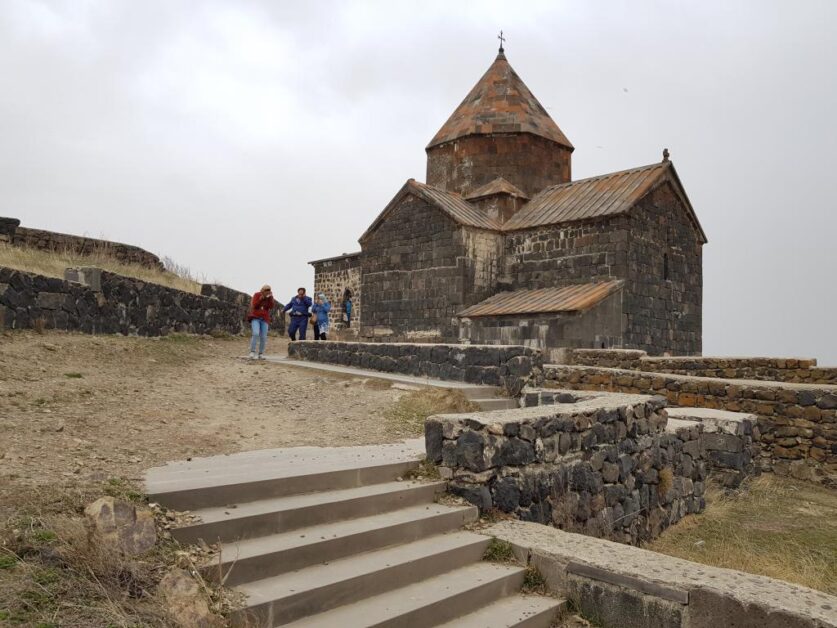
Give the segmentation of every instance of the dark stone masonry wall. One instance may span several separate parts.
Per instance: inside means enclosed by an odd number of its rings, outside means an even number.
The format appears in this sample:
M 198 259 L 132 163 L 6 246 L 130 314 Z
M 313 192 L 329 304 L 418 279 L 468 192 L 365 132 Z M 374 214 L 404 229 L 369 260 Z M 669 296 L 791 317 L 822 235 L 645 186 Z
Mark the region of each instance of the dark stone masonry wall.
M 512 395 L 517 395 L 526 383 L 537 378 L 542 372 L 542 357 L 539 351 L 517 346 L 495 346 L 394 343 L 377 343 L 297 341 L 288 344 L 288 357 L 300 359 L 416 376 L 422 376 L 469 383 L 502 386 Z
M 727 357 L 685 357 L 681 356 L 669 357 L 649 357 L 644 351 L 634 350 L 590 350 L 582 349 L 565 352 L 563 361 L 568 364 L 630 369 L 653 372 L 733 379 L 741 379 L 837 385 L 837 367 L 818 367 L 816 359 L 809 358 Z
M 159 257 L 141 248 L 134 246 L 112 241 L 60 233 L 50 231 L 20 227 L 19 222 L 14 219 L 0 218 L 0 222 L 6 226 L 0 226 L 0 239 L 4 234 L 11 245 L 47 251 L 70 251 L 76 254 L 83 255 L 98 253 L 105 253 L 124 263 L 133 264 L 153 268 L 164 269 Z M 11 229 L 12 220 L 18 223 Z
M 702 247 L 699 237 L 683 203 L 668 183 L 646 195 L 630 212 L 626 284 L 623 308 L 625 315 L 625 347 L 641 349 L 656 355 L 666 352 L 676 355 L 700 355 L 702 348 Z
M 362 296 L 364 305 L 360 320 L 362 335 L 389 338 L 414 337 L 435 340 L 456 338 L 454 323 L 456 313 L 463 308 L 466 276 L 465 249 L 460 233 L 451 219 L 425 202 L 409 195 L 363 243 L 362 266 Z
M 252 295 L 232 289 L 220 284 L 203 284 L 201 287 L 201 295 L 237 305 L 244 312 L 248 311 L 252 299 Z M 284 334 L 286 321 L 283 311 L 284 304 L 277 301 L 271 312 L 271 316 L 270 329 L 279 333 Z
M 96 273 L 99 290 L 80 283 L 42 276 L 6 268 L 0 268 L 0 320 L 7 329 L 31 328 L 42 323 L 45 328 L 96 333 L 115 333 L 150 336 L 165 335 L 172 332 L 199 333 L 225 332 L 237 335 L 242 330 L 244 310 L 236 303 L 185 292 L 105 272 Z
M 470 136 L 430 148 L 427 152 L 427 171 L 426 181 L 429 185 L 465 196 L 470 192 L 498 177 L 503 177 L 530 197 L 548 186 L 568 182 L 571 178 L 571 150 L 539 136 L 524 133 L 503 135 L 499 134 Z
M 361 285 L 361 265 L 360 254 L 355 254 L 314 262 L 315 274 L 314 293 L 323 292 L 331 303 L 332 308 L 329 314 L 330 322 L 333 328 L 338 325 L 344 325 L 342 318 L 344 313 L 343 304 L 344 295 L 348 289 L 352 296 L 352 327 L 358 329 L 362 308 Z
M 608 219 L 561 226 L 557 225 L 536 229 L 505 233 L 505 264 L 504 289 L 511 290 L 522 288 L 533 289 L 555 287 L 627 277 L 628 219 L 624 215 Z
M 701 456 L 698 430 L 681 430 L 674 434 L 665 433 L 667 419 L 664 399 L 632 395 L 611 395 L 605 400 L 592 399 L 571 403 L 507 411 L 433 416 L 425 422 L 426 457 L 438 465 L 443 478 L 449 479 L 449 489 L 486 511 L 496 508 L 523 520 L 554 525 L 562 529 L 634 544 L 653 538 L 687 514 L 700 512 L 705 506 L 703 495 L 708 468 Z
M 559 365 L 546 365 L 544 374 L 546 387 L 660 395 L 665 397 L 671 406 L 712 408 L 736 412 L 748 412 L 758 416 L 758 424 L 752 435 L 760 450 L 759 466 L 763 469 L 837 485 L 837 386 L 706 378 L 598 367 Z

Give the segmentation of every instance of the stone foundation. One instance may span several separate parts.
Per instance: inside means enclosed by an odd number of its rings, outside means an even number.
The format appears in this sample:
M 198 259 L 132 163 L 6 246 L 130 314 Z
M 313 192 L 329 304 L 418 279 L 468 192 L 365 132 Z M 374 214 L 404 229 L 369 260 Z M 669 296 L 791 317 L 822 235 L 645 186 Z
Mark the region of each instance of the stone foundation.
M 700 512 L 705 506 L 703 495 L 708 466 L 701 453 L 699 429 L 679 430 L 673 434 L 665 432 L 667 417 L 664 398 L 633 395 L 592 395 L 581 395 L 572 403 L 491 412 L 432 416 L 426 421 L 425 436 L 428 460 L 438 464 L 443 478 L 449 479 L 449 490 L 487 511 L 495 508 L 523 520 L 555 525 L 560 528 L 634 544 L 656 537 L 661 531 L 687 514 Z

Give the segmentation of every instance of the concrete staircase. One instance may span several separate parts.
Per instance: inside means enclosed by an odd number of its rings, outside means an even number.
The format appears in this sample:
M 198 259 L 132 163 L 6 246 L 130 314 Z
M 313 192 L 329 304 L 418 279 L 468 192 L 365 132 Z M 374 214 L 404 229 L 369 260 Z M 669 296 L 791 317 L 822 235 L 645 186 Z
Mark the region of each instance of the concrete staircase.
M 399 445 L 335 448 L 301 448 L 253 452 L 174 463 L 148 471 L 145 485 L 151 499 L 175 510 L 190 510 L 197 520 L 172 532 L 180 542 L 221 542 L 220 558 L 202 567 L 203 577 L 223 581 L 246 595 L 246 606 L 231 618 L 236 626 L 355 627 L 368 626 L 427 627 L 431 626 L 548 628 L 563 603 L 555 598 L 518 595 L 524 576 L 523 568 L 481 561 L 490 538 L 460 529 L 478 517 L 475 507 L 438 504 L 434 498 L 444 490 L 444 482 L 408 480 L 423 454 L 422 439 Z

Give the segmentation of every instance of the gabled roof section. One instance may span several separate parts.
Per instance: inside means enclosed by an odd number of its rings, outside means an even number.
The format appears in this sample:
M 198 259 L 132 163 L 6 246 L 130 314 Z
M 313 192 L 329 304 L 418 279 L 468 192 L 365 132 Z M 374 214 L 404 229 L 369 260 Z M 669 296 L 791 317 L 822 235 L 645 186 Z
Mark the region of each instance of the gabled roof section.
M 484 212 L 462 199 L 460 195 L 447 192 L 431 186 L 409 179 L 359 239 L 361 243 L 378 227 L 406 196 L 411 194 L 437 208 L 442 211 L 459 224 L 486 230 L 499 231 L 502 223 L 488 217 Z
M 507 61 L 502 51 L 489 68 L 430 142 L 426 149 L 470 135 L 485 135 L 497 133 L 530 133 L 556 142 L 572 150 L 573 146 Z
M 458 313 L 457 316 L 463 318 L 474 318 L 478 317 L 528 314 L 574 312 L 587 310 L 594 306 L 623 286 L 623 279 L 604 282 L 581 284 L 557 288 L 550 288 L 530 290 L 528 289 L 499 293 Z
M 686 208 L 690 218 L 703 243 L 708 240 L 690 203 L 673 165 L 669 160 L 659 163 L 562 184 L 544 189 L 504 224 L 503 231 L 511 231 L 616 215 L 626 213 L 644 196 L 659 185 L 670 182 Z
M 530 198 L 524 192 L 502 177 L 497 178 L 467 194 L 464 198 L 467 200 L 473 200 L 490 196 L 504 194 L 519 198 L 526 199 Z

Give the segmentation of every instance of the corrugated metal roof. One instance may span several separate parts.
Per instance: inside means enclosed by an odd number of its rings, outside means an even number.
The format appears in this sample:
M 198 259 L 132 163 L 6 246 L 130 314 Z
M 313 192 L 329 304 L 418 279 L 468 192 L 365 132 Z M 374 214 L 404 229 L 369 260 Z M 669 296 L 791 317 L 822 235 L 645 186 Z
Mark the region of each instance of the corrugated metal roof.
M 413 189 L 420 193 L 423 198 L 448 213 L 453 219 L 462 224 L 484 229 L 498 231 L 501 227 L 501 223 L 489 217 L 485 212 L 464 200 L 460 195 L 447 192 L 426 184 L 411 180 L 410 183 Z
M 550 187 L 540 192 L 516 214 L 505 223 L 504 230 L 515 230 L 618 214 L 626 212 L 664 175 L 670 166 L 670 162 L 662 162 L 656 164 L 571 182 Z
M 528 199 L 528 197 L 524 192 L 502 177 L 499 177 L 465 195 L 465 200 L 470 200 L 477 199 L 493 195 L 506 194 L 524 199 Z
M 495 295 L 458 313 L 459 317 L 468 318 L 522 314 L 551 313 L 583 311 L 589 309 L 620 288 L 624 283 L 621 279 L 605 282 L 574 285 L 564 287 L 506 292 Z
M 554 121 L 509 64 L 504 54 L 500 53 L 489 68 L 429 143 L 428 148 L 470 135 L 486 135 L 494 133 L 529 133 L 549 139 L 572 149 L 572 145 Z

